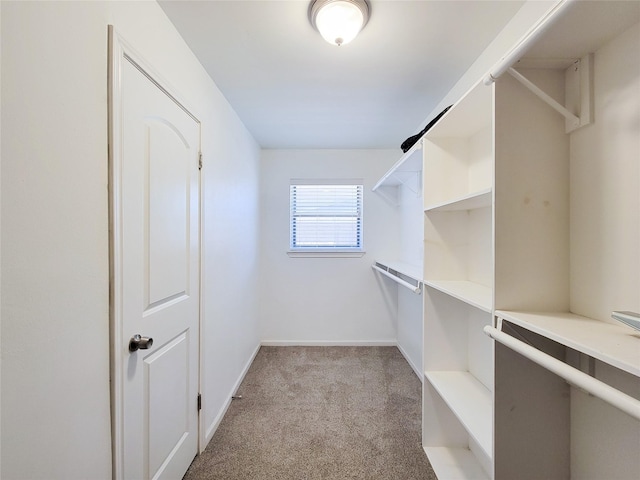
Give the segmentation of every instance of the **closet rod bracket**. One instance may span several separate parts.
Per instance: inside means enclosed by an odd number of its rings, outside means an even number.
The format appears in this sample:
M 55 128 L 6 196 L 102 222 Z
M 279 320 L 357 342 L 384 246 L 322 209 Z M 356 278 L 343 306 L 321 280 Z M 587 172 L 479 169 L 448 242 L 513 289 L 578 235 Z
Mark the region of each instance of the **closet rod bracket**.
M 577 60 L 565 70 L 565 106 L 559 102 L 519 72 L 512 67 L 507 68 L 507 72 L 538 97 L 559 113 L 565 117 L 565 132 L 569 133 L 592 122 L 593 76 L 593 54 L 589 54 Z

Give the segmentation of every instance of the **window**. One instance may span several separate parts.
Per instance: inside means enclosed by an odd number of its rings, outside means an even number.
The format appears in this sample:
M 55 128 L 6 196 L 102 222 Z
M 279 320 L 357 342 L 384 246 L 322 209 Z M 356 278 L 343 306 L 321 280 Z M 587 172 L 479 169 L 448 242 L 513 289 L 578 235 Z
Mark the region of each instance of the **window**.
M 363 188 L 362 181 L 301 180 L 293 179 L 290 186 L 290 253 L 313 253 L 336 254 L 362 253 L 362 216 Z

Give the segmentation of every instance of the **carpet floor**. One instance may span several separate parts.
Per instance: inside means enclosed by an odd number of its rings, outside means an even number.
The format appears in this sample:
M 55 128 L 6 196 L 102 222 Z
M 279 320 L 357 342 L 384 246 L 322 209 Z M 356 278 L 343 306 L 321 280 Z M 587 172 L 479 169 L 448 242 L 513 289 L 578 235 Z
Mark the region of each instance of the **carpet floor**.
M 183 480 L 234 480 L 238 479 L 275 480 L 341 480 L 350 479 L 409 480 L 437 480 L 421 446 L 421 383 L 396 347 L 261 347 L 238 392 L 244 398 L 233 401 L 206 450 L 194 460 Z

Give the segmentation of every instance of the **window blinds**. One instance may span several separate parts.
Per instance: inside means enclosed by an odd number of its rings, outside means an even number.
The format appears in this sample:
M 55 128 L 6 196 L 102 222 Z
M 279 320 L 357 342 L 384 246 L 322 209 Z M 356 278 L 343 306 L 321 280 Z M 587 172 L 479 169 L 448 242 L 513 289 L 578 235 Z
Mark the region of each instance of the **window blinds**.
M 295 250 L 338 250 L 342 249 L 357 250 L 362 249 L 362 219 L 363 185 L 351 184 L 323 184 L 295 183 L 291 182 L 290 189 L 290 249 Z

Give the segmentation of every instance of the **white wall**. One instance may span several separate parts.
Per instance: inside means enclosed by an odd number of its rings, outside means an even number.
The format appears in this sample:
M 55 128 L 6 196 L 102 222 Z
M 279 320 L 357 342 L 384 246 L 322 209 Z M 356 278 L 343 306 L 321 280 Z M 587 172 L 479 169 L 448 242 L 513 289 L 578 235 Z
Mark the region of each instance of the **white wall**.
M 0 45 L 0 106 L 2 103 L 2 71 L 1 64 L 2 66 L 1 42 Z M 0 341 L 0 393 L 2 392 L 2 345 Z M 2 134 L 2 129 L 1 114 L 0 116 L 0 166 L 1 168 Z M 2 223 L 0 214 L 0 265 L 2 264 L 1 257 L 2 259 L 1 251 L 2 253 L 1 244 L 2 232 L 1 225 Z M 2 21 L 2 8 L 0 8 L 0 40 L 2 37 L 2 27 L 1 29 Z M 1 340 L 2 323 L 1 318 L 2 316 L 0 307 L 0 339 Z M 2 431 L 2 415 L 0 415 L 0 432 Z M 0 286 L 2 283 L 2 270 L 0 267 Z M 0 395 L 0 413 L 2 410 L 2 396 Z M 2 452 L 2 439 L 0 434 L 0 452 Z M 0 477 L 2 470 L 1 454 L 0 455 Z M 1 197 L 1 169 L 0 167 L 0 199 Z M 0 306 L 1 304 L 1 287 L 0 290 Z
M 259 148 L 155 2 L 1 2 L 2 63 L 2 287 L 2 478 L 92 479 L 111 478 L 109 370 L 107 139 L 107 24 L 111 24 L 178 91 L 202 121 L 205 164 L 203 172 L 204 218 L 204 336 L 206 349 L 203 392 L 205 423 L 209 432 L 224 408 L 229 396 L 258 345 L 256 301 L 236 293 L 254 290 L 257 267 Z
M 640 132 L 640 57 L 637 52 L 640 41 L 640 24 L 636 24 L 594 53 L 594 123 L 574 131 L 570 137 L 570 200 L 571 210 L 570 233 L 570 310 L 578 314 L 615 323 L 610 316 L 612 311 L 621 310 L 640 312 Z M 637 478 L 640 471 L 640 459 L 628 445 L 640 445 L 640 421 L 632 419 L 625 413 L 576 388 L 571 388 L 571 472 L 577 478 Z M 640 400 L 640 383 L 636 377 L 596 361 L 595 377 Z
M 610 317 L 612 310 L 640 311 L 640 172 L 640 57 L 637 53 L 640 42 L 640 25 L 638 23 L 594 53 L 594 123 L 575 131 L 570 137 L 571 173 L 570 203 L 571 207 L 570 310 L 574 313 L 616 323 Z M 601 252 L 597 257 L 592 252 Z
M 96 478 L 109 478 L 111 461 L 109 404 L 108 321 L 108 251 L 106 169 L 106 35 L 104 6 L 2 2 L 2 269 L 2 478 L 85 478 L 91 473 Z
M 398 191 L 401 238 L 401 246 L 398 260 L 420 267 L 422 267 L 424 251 L 424 205 L 422 193 L 422 177 L 421 172 L 419 174 L 420 178 L 415 186 L 412 183 L 412 188 L 408 188 L 404 186 L 398 187 Z M 421 151 L 416 155 L 422 155 Z
M 414 188 L 418 193 L 409 188 L 403 187 L 398 187 L 401 242 L 399 260 L 417 266 L 422 272 L 423 264 L 424 238 L 424 209 L 421 188 L 422 179 L 421 175 Z M 422 382 L 423 320 L 423 294 L 418 295 L 403 287 L 398 286 L 398 292 L 397 339 L 399 348 Z M 422 155 L 421 151 L 416 155 Z
M 261 262 L 260 315 L 262 338 L 264 342 L 303 344 L 326 343 L 348 344 L 377 343 L 396 344 L 397 289 L 391 280 L 383 279 L 370 268 L 376 258 L 392 258 L 399 249 L 399 218 L 395 207 L 370 190 L 374 184 L 399 157 L 398 150 L 264 150 L 262 154 L 261 185 Z M 289 245 L 289 183 L 291 178 L 364 178 L 364 246 L 366 253 L 362 258 L 291 258 L 286 255 Z

